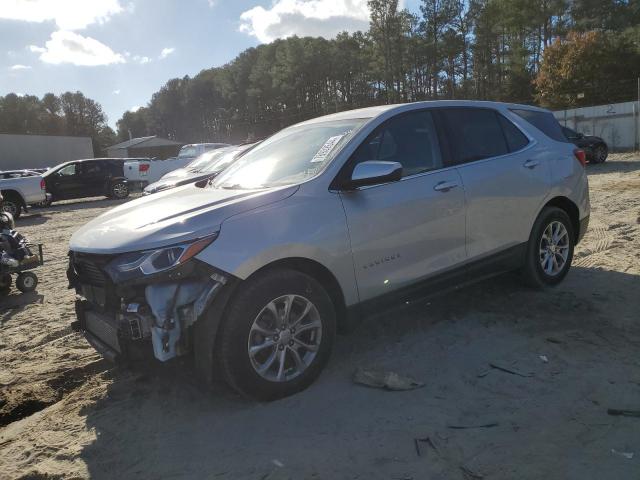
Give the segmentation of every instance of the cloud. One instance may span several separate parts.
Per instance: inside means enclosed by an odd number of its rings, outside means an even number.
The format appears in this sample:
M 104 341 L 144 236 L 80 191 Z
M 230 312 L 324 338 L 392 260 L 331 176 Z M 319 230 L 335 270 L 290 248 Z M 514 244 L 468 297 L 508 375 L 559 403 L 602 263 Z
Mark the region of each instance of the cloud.
M 23 70 L 27 70 L 33 68 L 30 66 L 20 64 L 16 64 L 9 67 L 9 69 L 13 71 Z
M 83 66 L 93 66 L 114 64 L 126 62 L 124 58 L 121 54 L 115 52 L 109 47 L 95 39 L 83 36 L 70 31 L 57 31 L 52 33 L 51 38 L 46 42 L 45 47 L 31 46 L 28 48 L 33 52 L 40 53 L 40 60 L 46 63 L 55 64 L 61 64 L 66 63 Z
M 175 51 L 175 48 L 171 47 L 167 47 L 169 48 L 163 48 L 159 56 L 159 59 L 163 59 L 167 57 Z
M 114 89 L 112 93 L 116 95 L 118 95 L 122 92 L 121 91 L 120 89 L 116 89 L 115 91 Z
M 131 58 L 136 62 L 141 64 L 145 64 L 148 63 L 152 61 L 151 58 L 150 58 L 146 56 L 135 55 Z
M 134 105 L 136 106 L 132 106 L 129 110 L 129 111 L 134 113 L 140 109 L 142 107 L 138 105 Z
M 274 0 L 270 8 L 266 9 L 260 6 L 255 7 L 242 13 L 240 19 L 240 31 L 256 37 L 260 41 L 266 43 L 275 39 L 294 35 L 305 36 L 319 36 L 330 38 L 343 31 L 367 30 L 369 20 L 369 11 L 367 5 L 367 0 Z
M 218 2 L 218 0 L 208 0 L 209 7 L 212 8 L 216 6 Z
M 82 29 L 93 23 L 104 23 L 113 15 L 120 13 L 124 10 L 120 4 L 119 0 L 62 0 L 58 1 L 50 0 L 3 0 L 0 10 L 0 18 L 4 19 L 34 22 L 54 21 L 60 30 L 73 30 Z

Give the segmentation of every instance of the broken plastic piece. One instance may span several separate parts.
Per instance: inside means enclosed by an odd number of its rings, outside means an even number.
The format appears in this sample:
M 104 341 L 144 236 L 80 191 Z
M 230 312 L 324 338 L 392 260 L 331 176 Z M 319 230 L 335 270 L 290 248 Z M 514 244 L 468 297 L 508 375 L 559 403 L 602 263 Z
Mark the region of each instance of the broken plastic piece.
M 364 385 L 376 388 L 381 388 L 393 391 L 397 391 L 410 390 L 423 387 L 425 384 L 410 377 L 402 376 L 394 372 L 372 370 L 359 368 L 355 373 L 353 378 L 354 382 Z

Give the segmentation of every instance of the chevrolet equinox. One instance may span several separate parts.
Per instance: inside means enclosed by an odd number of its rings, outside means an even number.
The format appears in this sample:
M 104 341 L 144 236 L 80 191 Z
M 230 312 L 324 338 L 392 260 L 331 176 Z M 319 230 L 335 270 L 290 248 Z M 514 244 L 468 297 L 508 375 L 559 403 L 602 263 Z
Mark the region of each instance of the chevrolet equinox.
M 518 270 L 525 282 L 537 288 L 557 284 L 566 276 L 572 261 L 573 249 L 587 229 L 590 207 L 584 153 L 568 141 L 551 112 L 531 106 L 471 101 L 439 101 L 374 107 L 332 114 L 287 127 L 246 152 L 217 178 L 131 201 L 102 214 L 78 230 L 71 238 L 68 275 L 70 286 L 77 291 L 75 329 L 83 332 L 89 342 L 107 358 L 164 361 L 188 355 L 198 375 L 207 383 L 217 371 L 238 392 L 263 401 L 288 396 L 309 386 L 318 376 L 330 357 L 336 330 L 348 328 L 368 312 L 502 272 Z

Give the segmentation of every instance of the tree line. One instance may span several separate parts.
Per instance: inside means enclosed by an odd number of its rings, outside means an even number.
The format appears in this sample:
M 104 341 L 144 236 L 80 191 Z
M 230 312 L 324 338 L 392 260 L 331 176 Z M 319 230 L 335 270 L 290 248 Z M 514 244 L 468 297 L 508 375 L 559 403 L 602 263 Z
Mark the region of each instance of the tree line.
M 536 104 L 555 109 L 634 100 L 637 78 L 640 74 L 640 0 L 422 0 L 418 14 L 399 8 L 399 0 L 369 0 L 370 22 L 368 32 L 342 33 L 333 39 L 294 36 L 245 50 L 225 66 L 202 70 L 196 76 L 170 79 L 142 109 L 125 112 L 117 123 L 117 140 L 122 141 L 132 136 L 158 135 L 184 142 L 217 141 L 236 142 L 260 138 L 293 123 L 332 112 L 381 104 L 436 99 L 477 99 Z M 100 105 L 78 93 L 48 94 L 41 98 L 10 95 L 0 99 L 0 131 L 91 135 L 97 152 L 113 138 Z
M 398 0 L 369 0 L 370 26 L 367 32 L 343 33 L 332 39 L 291 37 L 246 50 L 225 66 L 203 70 L 193 77 L 171 79 L 152 97 L 147 106 L 135 112 L 126 112 L 117 124 L 119 138 L 155 134 L 187 142 L 211 140 L 236 141 L 261 137 L 287 125 L 312 117 L 342 110 L 379 104 L 435 99 L 477 99 L 532 103 L 555 108 L 625 101 L 634 98 L 636 79 L 640 74 L 640 0 L 422 0 L 419 15 L 399 8 Z
M 0 97 L 0 133 L 84 136 L 92 138 L 94 155 L 103 155 L 107 146 L 112 145 L 116 140 L 116 133 L 107 125 L 107 118 L 100 104 L 78 92 L 66 92 L 59 96 L 47 92 L 42 98 L 31 95 L 19 95 L 12 93 Z

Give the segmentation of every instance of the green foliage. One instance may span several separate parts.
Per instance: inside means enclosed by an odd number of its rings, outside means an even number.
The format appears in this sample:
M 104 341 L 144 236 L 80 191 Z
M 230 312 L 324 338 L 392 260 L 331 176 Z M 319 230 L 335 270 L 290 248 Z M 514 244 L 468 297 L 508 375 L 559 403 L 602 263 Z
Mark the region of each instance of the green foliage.
M 115 133 L 107 124 L 107 119 L 100 104 L 86 97 L 80 92 L 67 92 L 58 97 L 50 92 L 46 94 L 40 99 L 32 95 L 19 96 L 12 93 L 0 98 L 0 133 L 65 135 L 74 136 L 87 136 L 92 138 L 95 156 L 104 154 L 106 147 L 114 143 L 115 139 Z

